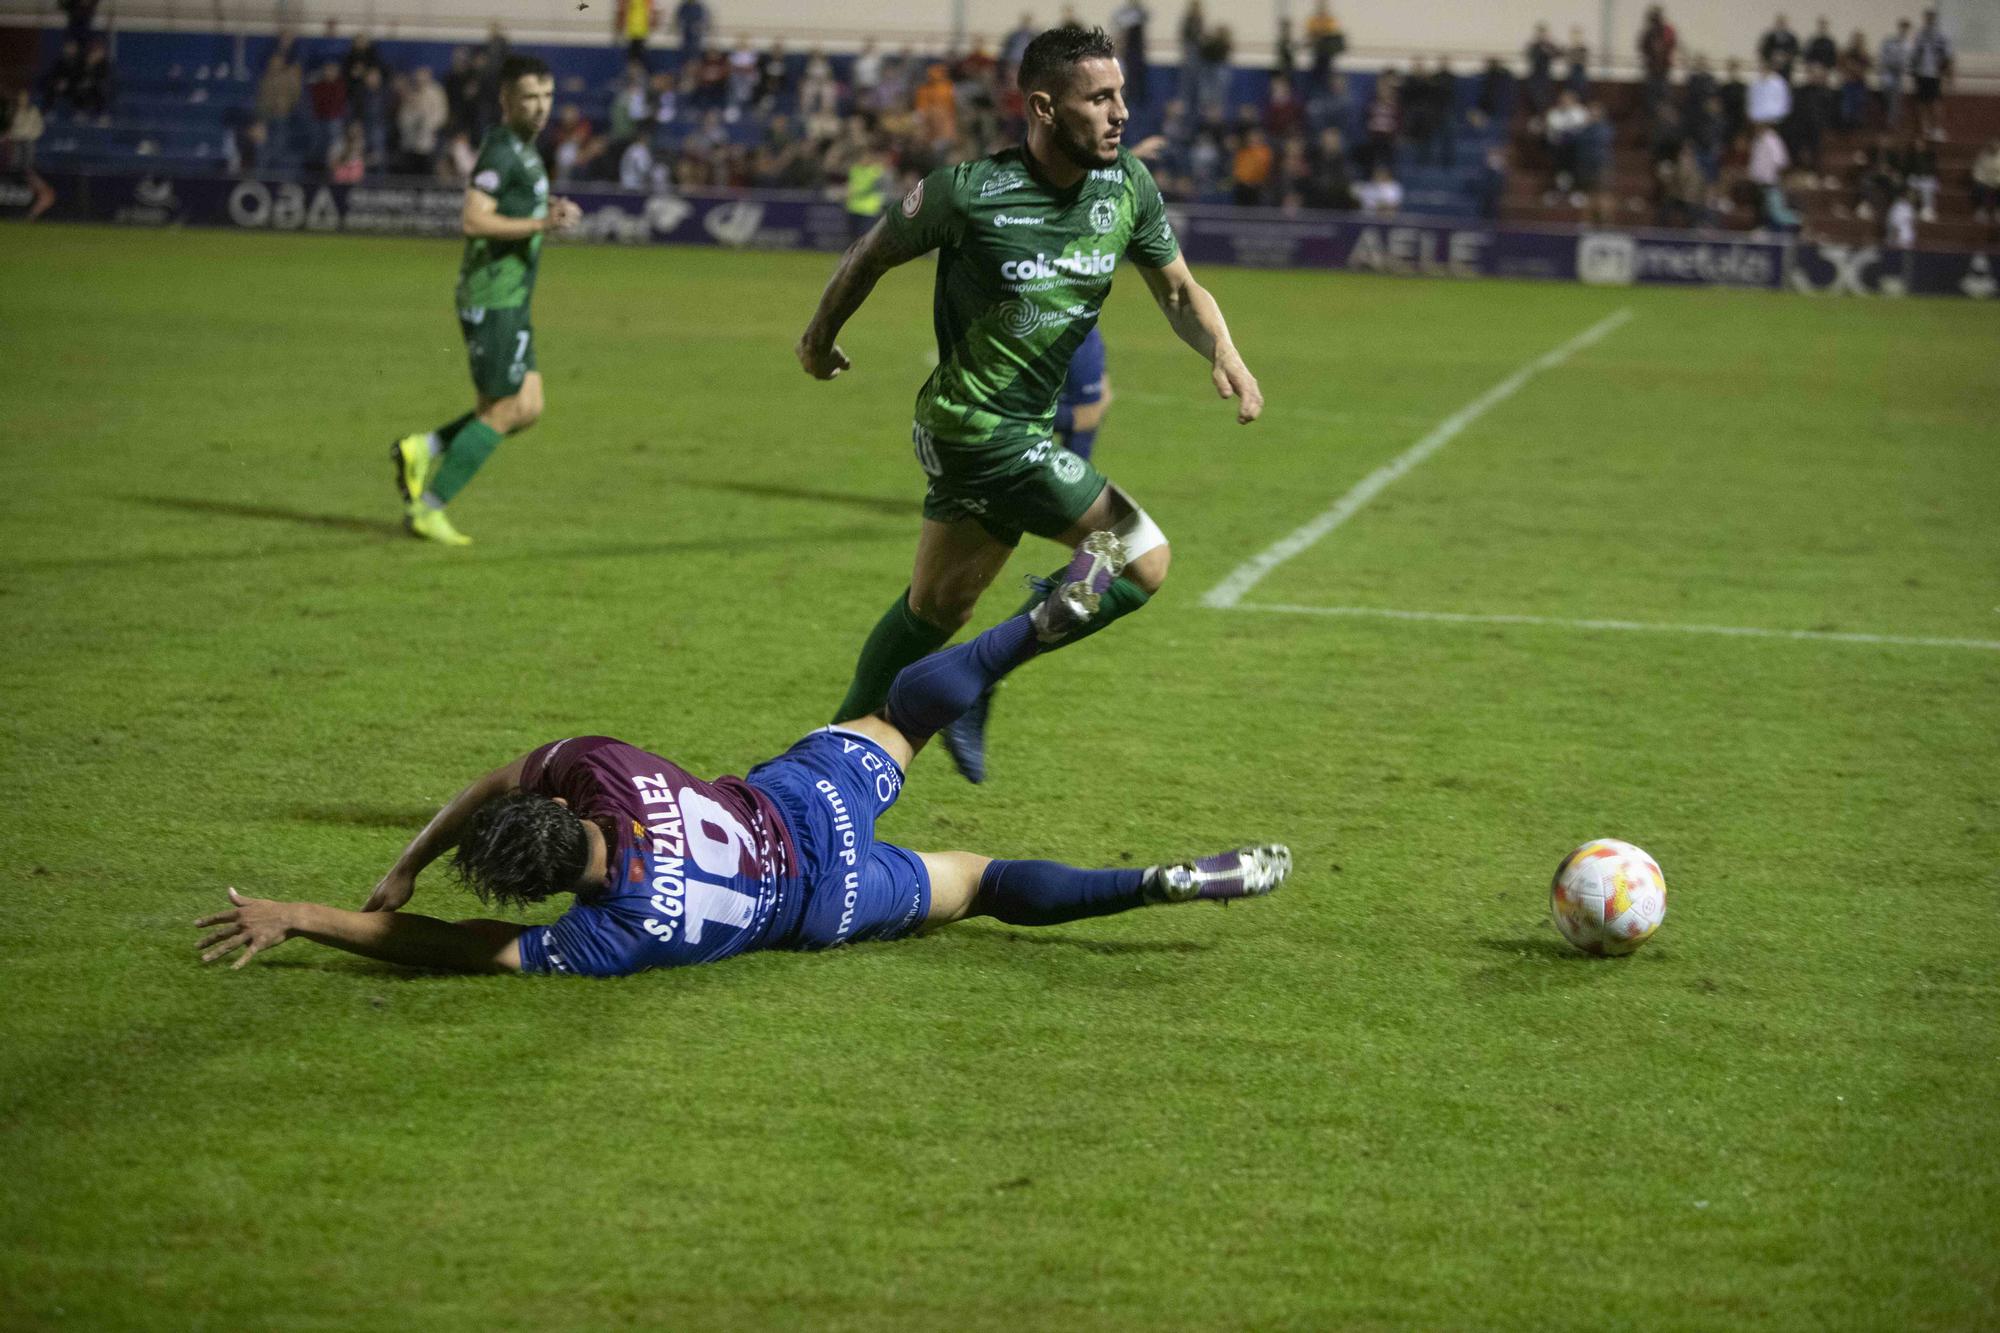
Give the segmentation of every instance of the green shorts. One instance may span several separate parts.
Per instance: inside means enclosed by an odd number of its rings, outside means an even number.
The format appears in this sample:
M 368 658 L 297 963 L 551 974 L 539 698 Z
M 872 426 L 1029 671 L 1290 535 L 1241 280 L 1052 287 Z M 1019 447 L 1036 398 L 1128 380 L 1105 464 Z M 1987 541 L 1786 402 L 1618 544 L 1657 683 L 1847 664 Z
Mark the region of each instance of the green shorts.
M 472 378 L 479 394 L 490 399 L 508 398 L 519 392 L 526 374 L 537 369 L 529 304 L 519 306 L 462 308 L 458 311 Z
M 968 446 L 940 440 L 918 425 L 912 429 L 917 458 L 930 480 L 922 509 L 924 518 L 946 523 L 973 518 L 995 539 L 1012 547 L 1024 532 L 1057 540 L 1089 510 L 1109 482 L 1089 461 L 1049 439 Z

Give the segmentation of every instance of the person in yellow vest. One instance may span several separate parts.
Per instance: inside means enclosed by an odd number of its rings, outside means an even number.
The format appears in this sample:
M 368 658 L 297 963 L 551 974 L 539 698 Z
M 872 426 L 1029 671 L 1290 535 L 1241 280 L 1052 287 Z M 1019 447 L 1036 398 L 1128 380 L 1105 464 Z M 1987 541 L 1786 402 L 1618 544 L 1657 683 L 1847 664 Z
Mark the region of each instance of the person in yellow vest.
M 892 167 L 891 157 L 880 137 L 874 137 L 850 165 L 847 172 L 846 205 L 852 237 L 858 238 L 867 233 L 885 209 L 885 193 Z
M 629 60 L 640 62 L 643 68 L 647 63 L 647 47 L 655 17 L 652 0 L 620 0 L 617 11 L 618 33 L 626 43 Z

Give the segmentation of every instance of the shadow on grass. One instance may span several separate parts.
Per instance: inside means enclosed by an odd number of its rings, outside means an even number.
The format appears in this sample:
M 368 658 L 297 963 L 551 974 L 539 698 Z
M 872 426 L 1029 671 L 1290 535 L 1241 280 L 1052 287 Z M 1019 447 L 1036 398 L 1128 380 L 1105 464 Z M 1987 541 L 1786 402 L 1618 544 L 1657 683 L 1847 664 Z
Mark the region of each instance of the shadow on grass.
M 920 503 L 911 499 L 876 496 L 767 483 L 730 481 L 683 481 L 686 488 L 729 492 L 760 498 L 786 499 L 861 509 L 869 512 L 900 517 L 917 516 L 921 511 Z
M 975 942 L 988 947 L 1024 946 L 1066 948 L 1102 956 L 1126 956 L 1152 954 L 1188 955 L 1207 952 L 1215 948 L 1214 944 L 1195 941 L 1123 941 L 1090 939 L 1040 930 L 1029 932 L 1009 929 L 967 928 L 953 929 L 951 938 L 957 941 Z
M 175 512 L 284 523 L 386 538 L 399 538 L 404 535 L 401 525 L 395 521 L 338 514 L 319 513 L 280 506 L 239 503 L 205 498 L 161 496 L 124 496 L 124 502 Z
M 1627 966 L 1649 966 L 1668 961 L 1665 951 L 1647 950 L 1621 957 L 1597 957 L 1579 951 L 1552 933 L 1482 937 L 1470 942 L 1475 950 L 1508 956 L 1508 961 L 1483 968 L 1464 979 L 1465 990 L 1476 995 L 1535 992 L 1593 983 L 1616 974 L 1617 969 Z

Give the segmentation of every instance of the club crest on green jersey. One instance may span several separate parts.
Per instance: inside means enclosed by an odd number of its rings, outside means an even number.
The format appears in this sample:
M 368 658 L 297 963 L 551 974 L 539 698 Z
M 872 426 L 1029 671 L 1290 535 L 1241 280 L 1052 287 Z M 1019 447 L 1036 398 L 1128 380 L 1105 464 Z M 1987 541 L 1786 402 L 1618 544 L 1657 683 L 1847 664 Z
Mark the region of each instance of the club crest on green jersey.
M 1112 231 L 1117 223 L 1117 209 L 1110 200 L 1099 200 L 1092 203 L 1088 214 L 1089 222 L 1096 233 L 1103 234 Z

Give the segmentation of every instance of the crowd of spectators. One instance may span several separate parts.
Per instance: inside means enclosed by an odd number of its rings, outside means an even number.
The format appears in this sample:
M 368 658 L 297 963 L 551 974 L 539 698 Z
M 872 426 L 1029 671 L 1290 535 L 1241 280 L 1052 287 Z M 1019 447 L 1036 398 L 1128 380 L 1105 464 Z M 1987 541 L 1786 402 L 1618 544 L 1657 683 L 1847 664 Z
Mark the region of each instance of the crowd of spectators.
M 1741 206 L 1764 228 L 1786 232 L 1802 225 L 1796 198 L 1802 189 L 1830 190 L 1847 196 L 1837 212 L 1882 223 L 1885 240 L 1907 245 L 1915 222 L 1936 220 L 1939 183 L 1937 144 L 1946 139 L 1942 94 L 1953 76 L 1953 51 L 1932 10 L 1917 23 L 1904 19 L 1877 43 L 1857 30 L 1842 44 L 1823 17 L 1803 40 L 1780 13 L 1756 43 L 1754 73 L 1739 58 L 1728 58 L 1719 77 L 1705 54 L 1687 51 L 1661 5 L 1647 9 L 1634 49 L 1640 74 L 1636 98 L 1614 103 L 1588 78 L 1588 52 L 1574 33 L 1569 48 L 1558 47 L 1540 27 L 1524 51 L 1530 138 L 1544 149 L 1551 186 L 1544 200 L 1605 213 L 1618 207 L 1606 181 L 1621 134 L 1646 148 L 1652 169 L 1654 212 L 1661 225 L 1706 227 Z M 1834 140 L 1872 133 L 1871 145 L 1850 155 L 1831 152 Z M 1989 207 L 1977 211 L 1981 222 L 1993 218 Z
M 1517 68 L 1498 58 L 1463 76 L 1442 56 L 1349 82 L 1346 33 L 1327 0 L 1311 0 L 1300 22 L 1279 19 L 1270 70 L 1239 77 L 1236 34 L 1188 0 L 1177 17 L 1178 67 L 1156 70 L 1147 55 L 1154 17 L 1145 0 L 1122 0 L 1109 15 L 1136 119 L 1132 133 L 1168 198 L 1284 208 L 1400 210 L 1410 167 L 1447 168 L 1483 214 L 1497 214 L 1512 165 L 1510 146 L 1484 133 L 1525 113 L 1526 139 L 1546 161 L 1549 201 L 1600 212 L 1618 208 L 1610 178 L 1620 137 L 1651 155 L 1654 212 L 1662 225 L 1707 226 L 1740 203 L 1773 229 L 1799 225 L 1791 197 L 1802 183 L 1849 190 L 1858 217 L 1935 217 L 1943 88 L 1952 76 L 1952 53 L 1931 12 L 1873 44 L 1859 31 L 1841 45 L 1823 18 L 1803 41 L 1780 14 L 1757 44 L 1755 74 L 1731 57 L 1718 75 L 1704 54 L 1688 51 L 1660 4 L 1647 9 L 1634 47 L 1640 78 L 1631 97 L 1607 97 L 1581 28 L 1561 40 L 1537 26 Z M 1022 51 L 1041 25 L 1029 11 L 999 40 L 939 55 L 869 42 L 839 68 L 824 51 L 714 41 L 715 16 L 704 0 L 657 11 L 650 0 L 617 0 L 612 22 L 627 63 L 608 94 L 564 87 L 543 146 L 558 184 L 607 183 L 634 189 L 761 187 L 831 192 L 864 217 L 933 166 L 990 152 L 1020 139 L 1023 105 L 1013 79 Z M 317 40 L 282 34 L 256 78 L 254 109 L 231 127 L 229 155 L 238 173 L 297 167 L 348 183 L 388 174 L 464 181 L 498 112 L 497 73 L 510 45 L 497 23 L 484 44 L 456 49 L 446 69 L 393 66 L 366 34 L 340 39 L 331 24 Z M 41 105 L 63 115 L 108 116 L 115 86 L 104 41 L 91 28 L 98 0 L 60 0 L 70 22 L 58 60 L 40 82 Z M 1986 152 L 1971 181 L 1978 216 L 1995 220 L 2000 153 Z M 40 114 L 25 96 L 8 113 L 10 154 L 30 153 Z M 1828 151 L 1833 134 L 1874 134 L 1852 157 Z M 1481 138 L 1472 161 L 1460 160 L 1467 131 Z M 653 32 L 662 11 L 672 31 Z

